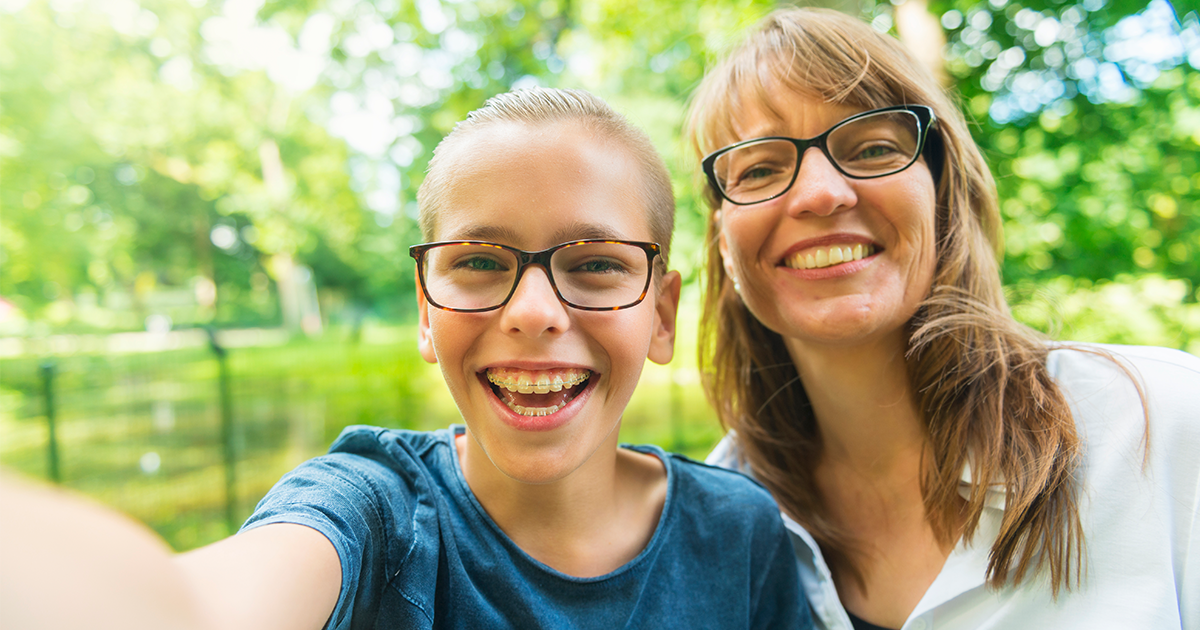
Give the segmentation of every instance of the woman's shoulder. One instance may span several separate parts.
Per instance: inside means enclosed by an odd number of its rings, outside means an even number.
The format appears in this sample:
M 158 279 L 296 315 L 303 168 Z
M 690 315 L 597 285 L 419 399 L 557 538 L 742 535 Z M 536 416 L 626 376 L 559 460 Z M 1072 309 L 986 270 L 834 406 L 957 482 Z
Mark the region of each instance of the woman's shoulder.
M 1073 404 L 1100 412 L 1107 410 L 1114 412 L 1134 406 L 1141 412 L 1143 400 L 1149 406 L 1146 410 L 1152 417 L 1162 415 L 1174 417 L 1180 414 L 1192 414 L 1200 400 L 1200 358 L 1183 351 L 1160 347 L 1095 344 L 1056 344 L 1048 354 L 1047 369 Z
M 1054 377 L 1070 404 L 1082 437 L 1095 456 L 1097 449 L 1125 452 L 1132 448 L 1148 454 L 1151 460 L 1166 458 L 1178 464 L 1183 459 L 1194 459 L 1194 453 L 1200 450 L 1200 424 L 1194 421 L 1196 409 L 1200 408 L 1200 358 L 1182 351 L 1159 347 L 1088 344 L 1060 344 L 1051 350 L 1047 362 L 1048 371 Z
M 1051 346 L 1047 363 L 1049 370 L 1058 378 L 1073 378 L 1079 375 L 1111 375 L 1122 366 L 1148 372 L 1161 378 L 1190 380 L 1200 378 L 1200 357 L 1175 349 L 1162 347 L 1085 343 L 1056 343 Z

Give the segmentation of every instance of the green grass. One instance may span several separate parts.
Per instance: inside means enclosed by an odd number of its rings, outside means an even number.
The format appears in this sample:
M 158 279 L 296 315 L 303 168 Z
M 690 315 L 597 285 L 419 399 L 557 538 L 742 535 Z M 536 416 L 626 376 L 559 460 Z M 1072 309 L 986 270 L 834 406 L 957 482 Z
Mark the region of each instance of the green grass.
M 181 552 L 228 536 L 217 358 L 205 347 L 149 353 L 85 353 L 0 359 L 0 465 L 38 479 L 48 477 L 48 434 L 41 365 L 53 362 L 57 436 L 62 484 L 144 521 Z M 357 423 L 428 431 L 461 421 L 437 369 L 418 357 L 413 327 L 367 328 L 356 342 L 336 333 L 317 339 L 299 339 L 277 346 L 233 348 L 228 351 L 235 452 L 234 522 L 242 522 L 274 482 L 301 462 L 324 452 L 343 427 Z M 622 441 L 652 443 L 701 459 L 720 436 L 720 429 L 696 382 L 692 347 L 685 343 L 695 335 L 685 323 L 676 360 L 669 366 L 648 365 L 622 422 Z M 158 460 L 158 469 L 141 465 Z

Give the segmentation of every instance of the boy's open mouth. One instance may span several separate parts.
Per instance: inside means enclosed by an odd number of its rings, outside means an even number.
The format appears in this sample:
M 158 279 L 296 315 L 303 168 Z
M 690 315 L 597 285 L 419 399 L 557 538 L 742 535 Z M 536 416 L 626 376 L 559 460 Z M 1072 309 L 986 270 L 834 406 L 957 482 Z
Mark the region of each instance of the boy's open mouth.
M 557 368 L 549 370 L 524 370 L 504 367 L 487 369 L 486 376 L 494 394 L 510 409 L 519 415 L 528 416 L 545 416 L 555 413 L 564 407 L 584 389 L 581 385 L 590 379 L 592 372 L 581 368 Z

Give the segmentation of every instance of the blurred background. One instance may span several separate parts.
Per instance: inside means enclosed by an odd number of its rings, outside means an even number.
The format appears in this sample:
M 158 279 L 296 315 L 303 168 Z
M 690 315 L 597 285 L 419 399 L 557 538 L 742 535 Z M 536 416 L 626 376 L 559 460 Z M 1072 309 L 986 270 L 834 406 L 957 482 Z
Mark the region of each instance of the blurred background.
M 696 379 L 694 342 L 704 217 L 694 174 L 696 161 L 678 137 L 687 99 L 708 65 L 758 19 L 782 3 L 741 0 L 681 4 L 661 0 L 0 0 L 0 465 L 87 493 L 148 523 L 180 551 L 230 534 L 281 474 L 324 449 L 350 423 L 431 430 L 460 420 L 435 367 L 422 363 L 415 349 L 413 268 L 405 248 L 419 241 L 414 196 L 433 148 L 458 120 L 496 93 L 523 86 L 581 87 L 594 91 L 650 133 L 672 170 L 679 207 L 672 263 L 686 278 L 677 361 L 667 367 L 650 366 L 624 421 L 621 436 L 702 457 L 722 434 Z M 1164 345 L 1200 354 L 1200 24 L 1194 1 L 1138 0 L 831 0 L 817 3 L 859 16 L 906 42 L 956 93 L 998 179 L 1005 222 L 1004 276 L 1018 318 L 1061 339 Z

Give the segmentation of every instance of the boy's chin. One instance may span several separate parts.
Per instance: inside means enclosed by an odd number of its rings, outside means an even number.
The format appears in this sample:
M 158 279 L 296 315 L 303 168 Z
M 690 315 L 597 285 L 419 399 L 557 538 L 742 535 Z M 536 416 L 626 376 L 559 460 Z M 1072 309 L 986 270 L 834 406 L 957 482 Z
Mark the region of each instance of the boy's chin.
M 527 439 L 510 440 L 511 434 L 500 439 L 495 433 L 472 445 L 483 452 L 490 466 L 506 478 L 525 484 L 536 485 L 550 484 L 567 479 L 591 461 L 604 446 L 611 434 L 616 433 L 620 422 L 615 421 L 610 433 L 601 435 L 593 431 L 585 430 L 578 434 L 565 435 L 559 432 L 545 433 L 522 433 Z M 599 418 L 591 418 L 589 422 L 599 422 Z
M 494 455 L 489 453 L 489 460 L 496 470 L 509 479 L 523 484 L 536 485 L 545 485 L 561 481 L 569 477 L 581 467 L 590 457 L 591 453 L 583 454 L 568 452 L 572 449 L 563 449 L 567 452 L 551 452 L 549 448 L 536 448 L 530 449 L 515 449 Z M 576 444 L 576 449 L 583 446 Z

